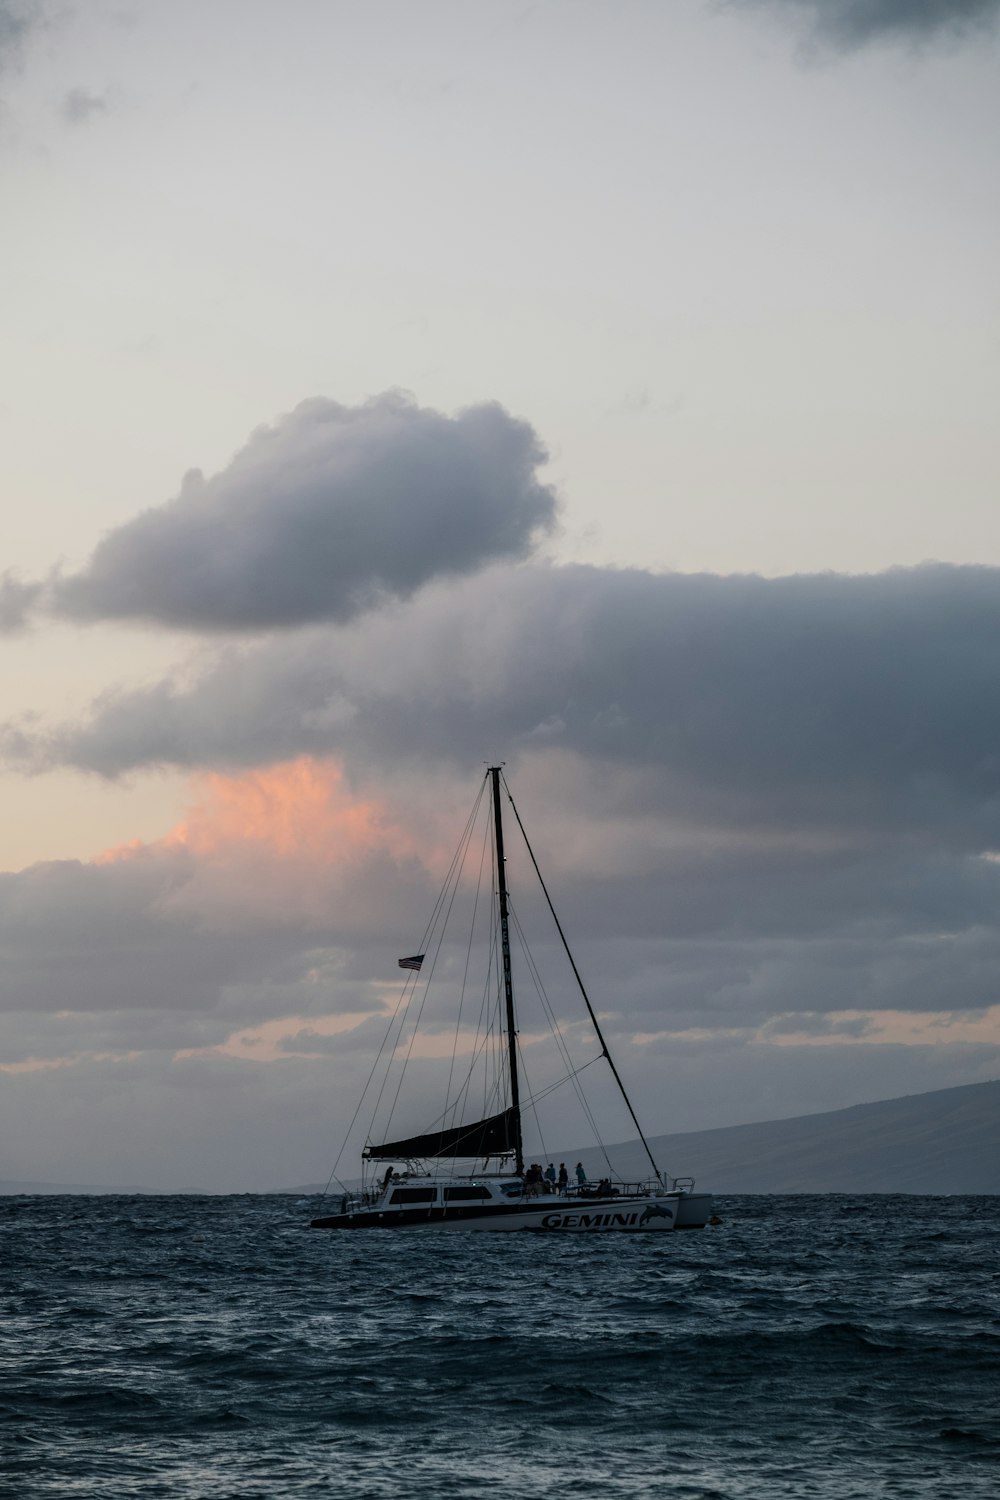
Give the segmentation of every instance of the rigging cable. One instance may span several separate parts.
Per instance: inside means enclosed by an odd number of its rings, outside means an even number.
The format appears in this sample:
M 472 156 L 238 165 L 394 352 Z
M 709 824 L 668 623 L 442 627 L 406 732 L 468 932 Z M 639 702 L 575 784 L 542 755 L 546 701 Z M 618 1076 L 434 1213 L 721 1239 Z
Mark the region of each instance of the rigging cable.
M 451 1057 L 445 1095 L 445 1106 L 444 1115 L 447 1119 L 453 1077 L 460 1036 L 461 1024 L 476 926 L 476 917 L 478 912 L 483 880 L 483 871 L 486 860 L 488 831 L 488 825 L 485 831 L 474 901 L 465 961 Z
M 406 1056 L 403 1061 L 391 1108 L 384 1129 L 388 1132 L 394 1115 L 406 1070 L 410 1060 L 434 972 L 441 950 L 451 911 L 455 901 L 478 811 L 485 789 L 485 782 L 468 818 L 450 867 L 446 881 L 435 908 L 435 912 L 425 931 L 425 938 L 429 940 L 438 916 L 443 912 L 434 955 L 411 1034 Z M 373 1124 L 388 1076 L 388 1070 L 372 1116 Z M 450 894 L 445 901 L 450 886 Z
M 516 912 L 513 919 L 524 960 L 549 1023 L 550 1030 L 568 1070 L 558 1086 L 563 1082 L 569 1081 L 572 1085 L 578 1101 L 603 1157 L 612 1176 L 620 1176 L 614 1169 L 594 1114 L 583 1090 L 576 1078 L 581 1070 L 575 1067 L 535 962 Z M 602 1060 L 606 1054 L 602 1052 L 599 1058 L 590 1061 Z
M 547 903 L 589 1014 L 604 1056 L 608 1063 L 656 1176 L 662 1186 L 666 1186 L 665 1179 L 655 1160 L 607 1046 L 596 1015 L 576 965 L 560 922 L 556 913 L 509 787 L 501 770 L 500 774 L 510 803 Z
M 336 1176 L 338 1166 L 360 1112 L 393 1026 L 408 991 L 412 986 L 408 980 L 398 998 L 384 1038 L 374 1060 L 364 1088 L 361 1094 L 326 1185 L 321 1196 L 327 1196 L 332 1182 L 336 1179 L 345 1193 L 348 1187 Z

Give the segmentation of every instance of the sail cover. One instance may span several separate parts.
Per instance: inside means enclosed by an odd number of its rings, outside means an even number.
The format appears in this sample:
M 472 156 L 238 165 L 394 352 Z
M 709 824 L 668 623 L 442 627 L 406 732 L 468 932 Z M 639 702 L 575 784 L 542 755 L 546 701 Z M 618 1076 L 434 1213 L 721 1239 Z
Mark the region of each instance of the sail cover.
M 509 1108 L 495 1116 L 470 1124 L 433 1132 L 375 1146 L 371 1144 L 364 1149 L 363 1155 L 366 1160 L 409 1160 L 424 1158 L 496 1157 L 515 1153 L 515 1110 Z

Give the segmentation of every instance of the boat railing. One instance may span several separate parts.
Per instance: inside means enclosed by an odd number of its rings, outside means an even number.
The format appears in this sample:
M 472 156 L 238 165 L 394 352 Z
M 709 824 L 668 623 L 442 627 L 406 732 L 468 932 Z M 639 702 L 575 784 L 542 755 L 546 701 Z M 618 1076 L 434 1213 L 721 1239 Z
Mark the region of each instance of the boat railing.
M 564 1191 L 565 1196 L 573 1198 L 616 1197 L 647 1197 L 663 1191 L 660 1183 L 652 1180 L 632 1181 L 604 1179 L 600 1181 L 587 1181 L 568 1185 Z
M 638 1181 L 612 1180 L 604 1179 L 600 1181 L 588 1180 L 571 1184 L 564 1189 L 564 1196 L 584 1198 L 614 1196 L 643 1197 L 655 1196 L 667 1192 L 690 1192 L 694 1186 L 694 1177 L 666 1178 L 662 1181 L 651 1178 Z
M 380 1186 L 367 1188 L 344 1195 L 342 1212 L 362 1210 L 376 1206 L 383 1196 L 383 1190 Z

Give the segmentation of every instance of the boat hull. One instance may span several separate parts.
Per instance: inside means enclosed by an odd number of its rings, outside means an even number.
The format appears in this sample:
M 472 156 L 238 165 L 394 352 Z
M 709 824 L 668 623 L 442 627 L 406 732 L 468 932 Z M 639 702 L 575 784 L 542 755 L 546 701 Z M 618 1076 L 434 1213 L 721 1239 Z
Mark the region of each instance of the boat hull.
M 368 1209 L 312 1219 L 312 1228 L 355 1230 L 415 1228 L 497 1232 L 528 1231 L 548 1233 L 645 1233 L 704 1227 L 711 1213 L 712 1201 L 710 1195 L 666 1194 L 650 1197 L 618 1197 L 579 1199 L 554 1197 L 486 1207 L 437 1207 L 413 1209 Z
M 681 1229 L 696 1228 L 704 1228 L 712 1217 L 714 1208 L 712 1194 L 686 1192 L 679 1196 L 678 1210 L 675 1228 Z

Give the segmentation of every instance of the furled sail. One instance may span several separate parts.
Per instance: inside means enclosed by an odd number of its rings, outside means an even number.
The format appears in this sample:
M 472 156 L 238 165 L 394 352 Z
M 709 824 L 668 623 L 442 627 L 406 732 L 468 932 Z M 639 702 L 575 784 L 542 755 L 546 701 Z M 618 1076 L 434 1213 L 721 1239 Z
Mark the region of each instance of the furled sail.
M 409 1160 L 433 1158 L 481 1158 L 506 1156 L 515 1152 L 517 1123 L 515 1109 L 509 1108 L 498 1114 L 477 1122 L 365 1148 L 363 1154 L 365 1160 Z

